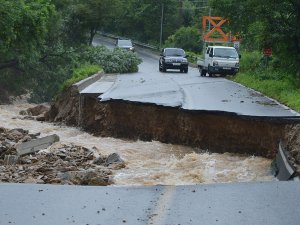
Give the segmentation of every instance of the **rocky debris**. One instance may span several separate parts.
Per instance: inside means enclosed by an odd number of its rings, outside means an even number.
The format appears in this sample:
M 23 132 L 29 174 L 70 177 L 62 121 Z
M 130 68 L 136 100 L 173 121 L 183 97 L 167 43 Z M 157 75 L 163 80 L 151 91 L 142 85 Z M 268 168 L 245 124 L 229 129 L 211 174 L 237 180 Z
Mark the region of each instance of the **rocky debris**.
M 20 114 L 21 115 L 38 116 L 47 112 L 48 112 L 50 107 L 42 104 L 40 105 L 38 105 L 34 107 L 29 108 L 26 110 L 20 111 L 19 115 Z
M 29 108 L 26 110 L 22 110 L 18 113 L 24 117 L 22 118 L 19 119 L 35 120 L 40 121 L 45 121 L 45 114 L 49 111 L 50 107 L 46 105 L 42 104 L 34 107 Z
M 4 158 L 4 165 L 14 165 L 16 164 L 18 160 L 18 156 L 14 155 L 5 155 Z
M 89 185 L 105 186 L 112 184 L 111 175 L 113 170 L 125 167 L 125 164 L 118 154 L 114 153 L 108 156 L 100 155 L 95 156 L 95 149 L 89 149 L 81 146 L 71 145 L 65 145 L 58 143 L 54 144 L 47 149 L 28 155 L 22 156 L 18 156 L 15 147 L 17 143 L 36 138 L 37 134 L 29 134 L 27 130 L 18 129 L 10 130 L 0 127 L 0 182 L 28 183 L 49 184 Z
M 108 166 L 111 164 L 118 163 L 123 163 L 123 161 L 117 153 L 113 153 L 111 154 L 107 157 L 107 158 L 105 162 L 105 165 Z
M 286 129 L 284 141 L 285 147 L 289 154 L 288 155 L 288 159 L 291 164 L 296 170 L 296 176 L 300 176 L 300 124 L 295 124 L 297 125 L 290 125 L 286 127 Z
M 59 178 L 65 182 L 66 182 L 79 185 L 86 185 L 101 186 L 105 186 L 112 183 L 110 180 L 109 176 L 111 173 L 108 169 L 98 168 L 94 169 L 89 169 L 81 171 L 71 171 L 63 173 L 58 175 Z

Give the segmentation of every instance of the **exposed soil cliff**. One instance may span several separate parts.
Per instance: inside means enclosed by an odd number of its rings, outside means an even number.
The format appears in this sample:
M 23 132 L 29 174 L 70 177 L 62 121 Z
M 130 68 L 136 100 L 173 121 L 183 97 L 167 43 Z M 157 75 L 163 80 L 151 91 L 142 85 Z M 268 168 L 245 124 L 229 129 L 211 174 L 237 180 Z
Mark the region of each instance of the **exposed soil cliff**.
M 284 139 L 283 140 L 287 151 L 290 153 L 289 158 L 290 161 L 293 166 L 296 167 L 297 173 L 299 177 L 300 175 L 300 124 L 295 124 L 297 125 L 292 125 L 286 126 L 285 135 Z
M 273 158 L 277 152 L 279 140 L 285 139 L 289 144 L 289 149 L 294 149 L 291 139 L 287 140 L 287 131 L 294 127 L 293 123 L 286 121 L 270 120 L 258 118 L 248 118 L 225 114 L 211 114 L 208 112 L 195 112 L 149 104 L 143 104 L 121 101 L 106 102 L 104 103 L 98 101 L 95 96 L 80 96 L 75 85 L 57 99 L 57 100 L 52 106 L 47 116 L 47 120 L 55 122 L 63 122 L 69 125 L 80 126 L 85 130 L 101 136 L 109 136 L 121 138 L 137 139 L 149 141 L 156 140 L 167 143 L 187 145 L 197 147 L 203 150 L 207 150 L 211 152 L 224 152 L 243 153 L 264 156 L 269 158 Z M 298 148 L 294 151 L 300 152 L 299 146 L 294 146 Z

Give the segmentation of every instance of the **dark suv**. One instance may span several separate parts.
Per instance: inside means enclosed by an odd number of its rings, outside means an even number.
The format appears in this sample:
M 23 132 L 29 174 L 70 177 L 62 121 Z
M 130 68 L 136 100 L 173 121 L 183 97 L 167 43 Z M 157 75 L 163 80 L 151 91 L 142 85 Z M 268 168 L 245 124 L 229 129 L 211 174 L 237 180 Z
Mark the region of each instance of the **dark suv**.
M 159 64 L 159 71 L 164 72 L 166 72 L 167 69 L 179 69 L 181 73 L 182 72 L 188 73 L 188 60 L 185 58 L 187 57 L 184 50 L 179 48 L 164 48 L 161 53 L 160 55 Z

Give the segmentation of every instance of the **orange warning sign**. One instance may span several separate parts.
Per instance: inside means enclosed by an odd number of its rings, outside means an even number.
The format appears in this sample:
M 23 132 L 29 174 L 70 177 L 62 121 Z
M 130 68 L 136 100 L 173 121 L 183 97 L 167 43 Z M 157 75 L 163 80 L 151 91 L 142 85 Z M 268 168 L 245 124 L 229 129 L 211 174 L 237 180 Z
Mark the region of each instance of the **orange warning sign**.
M 227 21 L 227 20 L 220 17 L 215 17 L 203 16 L 202 24 L 203 36 L 203 40 L 207 42 L 235 42 L 240 41 L 240 39 L 239 35 L 232 36 L 230 31 L 229 34 L 227 34 L 223 31 L 221 26 L 225 24 Z

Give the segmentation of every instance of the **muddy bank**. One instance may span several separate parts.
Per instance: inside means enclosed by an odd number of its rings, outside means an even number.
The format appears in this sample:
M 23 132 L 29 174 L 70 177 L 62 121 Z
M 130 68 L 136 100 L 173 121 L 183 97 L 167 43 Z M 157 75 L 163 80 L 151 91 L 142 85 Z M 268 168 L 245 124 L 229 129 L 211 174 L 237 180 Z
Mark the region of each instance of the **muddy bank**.
M 274 158 L 278 148 L 278 144 L 280 140 L 285 138 L 289 129 L 295 125 L 287 121 L 270 120 L 255 118 L 249 118 L 241 117 L 225 114 L 213 114 L 206 112 L 194 112 L 182 110 L 175 108 L 170 108 L 153 105 L 119 101 L 100 103 L 95 96 L 80 96 L 77 87 L 75 85 L 57 99 L 46 116 L 47 120 L 54 122 L 63 122 L 68 125 L 77 126 L 81 126 L 85 130 L 101 136 L 108 136 L 120 138 L 138 139 L 148 141 L 155 140 L 167 143 L 186 145 L 217 153 L 230 152 L 262 156 L 270 158 Z M 296 151 L 300 151 L 297 147 Z
M 296 168 L 297 174 L 295 175 L 300 176 L 300 124 L 295 124 L 297 125 L 290 125 L 286 126 L 285 131 L 285 135 L 283 139 L 283 144 L 286 149 L 288 152 L 289 153 L 288 158 L 292 166 Z

